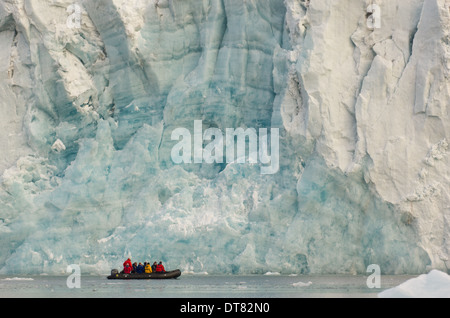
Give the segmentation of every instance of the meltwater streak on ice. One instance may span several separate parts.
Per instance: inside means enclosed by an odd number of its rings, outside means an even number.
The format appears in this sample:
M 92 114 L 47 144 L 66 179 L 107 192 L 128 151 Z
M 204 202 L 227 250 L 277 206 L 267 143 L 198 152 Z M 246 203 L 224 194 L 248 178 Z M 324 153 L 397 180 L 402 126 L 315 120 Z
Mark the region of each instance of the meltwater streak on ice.
M 449 71 L 448 56 L 449 14 L 446 0 L 379 1 L 381 28 L 367 28 L 367 1 L 323 1 L 265 0 L 249 2 L 222 0 L 135 0 L 81 0 L 80 28 L 67 26 L 67 18 L 77 12 L 71 0 L 21 2 L 16 0 L 0 3 L 0 123 L 5 133 L 0 135 L 0 274 L 62 274 L 69 264 L 78 264 L 83 273 L 106 273 L 129 257 L 141 260 L 161 259 L 170 268 L 199 272 L 245 274 L 272 271 L 283 273 L 364 273 L 369 264 L 379 264 L 382 273 L 424 273 L 428 267 L 449 268 L 449 168 Z M 201 119 L 205 128 L 277 128 L 280 132 L 280 160 L 277 174 L 261 175 L 262 165 L 228 163 L 177 165 L 171 160 L 171 132 L 178 127 L 190 127 L 195 119 Z

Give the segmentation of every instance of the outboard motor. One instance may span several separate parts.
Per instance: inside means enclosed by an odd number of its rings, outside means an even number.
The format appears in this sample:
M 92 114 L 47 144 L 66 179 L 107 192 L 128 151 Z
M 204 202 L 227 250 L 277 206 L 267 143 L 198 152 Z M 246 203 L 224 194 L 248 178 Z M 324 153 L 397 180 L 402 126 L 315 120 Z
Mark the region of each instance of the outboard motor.
M 112 269 L 111 272 L 111 276 L 114 276 L 120 273 L 119 272 L 117 269 Z

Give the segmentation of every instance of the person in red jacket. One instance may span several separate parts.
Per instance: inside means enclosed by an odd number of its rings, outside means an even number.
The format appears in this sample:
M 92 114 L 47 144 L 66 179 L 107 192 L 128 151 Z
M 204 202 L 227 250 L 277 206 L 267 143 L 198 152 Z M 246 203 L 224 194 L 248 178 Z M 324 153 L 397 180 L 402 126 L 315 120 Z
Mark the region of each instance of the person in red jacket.
M 156 272 L 160 273 L 163 272 L 161 273 L 165 272 L 165 270 L 164 265 L 163 267 L 161 260 L 158 265 L 156 267 Z
M 130 274 L 132 269 L 132 264 L 130 258 L 128 258 L 123 264 L 124 270 L 123 270 L 125 274 L 125 268 L 128 266 L 130 269 Z
M 127 264 L 129 263 L 125 264 L 125 266 L 123 272 L 126 274 L 130 274 L 132 269 L 132 267 Z
M 131 268 L 132 266 L 132 264 L 130 258 L 128 258 L 123 264 L 124 268 L 127 263 Z

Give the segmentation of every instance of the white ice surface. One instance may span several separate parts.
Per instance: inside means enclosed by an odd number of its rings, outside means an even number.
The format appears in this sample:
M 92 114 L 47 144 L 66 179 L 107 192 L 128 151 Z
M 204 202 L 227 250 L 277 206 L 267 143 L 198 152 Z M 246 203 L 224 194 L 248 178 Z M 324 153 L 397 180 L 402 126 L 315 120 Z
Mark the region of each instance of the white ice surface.
M 378 294 L 378 298 L 450 298 L 450 276 L 443 272 L 436 270 L 432 270 L 427 274 L 423 274 L 415 278 L 409 280 L 396 287 L 384 291 Z
M 381 29 L 367 28 L 366 8 L 373 1 L 223 0 L 80 0 L 80 28 L 69 27 L 71 0 L 12 0 L 0 2 L 0 147 L 0 274 L 65 273 L 67 265 L 78 264 L 85 273 L 107 273 L 130 256 L 138 261 L 163 260 L 169 268 L 177 267 L 187 272 L 230 273 L 365 273 L 369 264 L 377 264 L 387 274 L 423 273 L 432 268 L 444 270 L 450 266 L 450 177 L 449 173 L 450 27 L 449 3 L 445 0 L 380 1 Z M 280 128 L 280 169 L 275 175 L 261 175 L 259 164 L 174 164 L 170 156 L 173 145 L 170 132 L 179 127 L 192 129 L 194 120 L 202 120 L 205 128 Z

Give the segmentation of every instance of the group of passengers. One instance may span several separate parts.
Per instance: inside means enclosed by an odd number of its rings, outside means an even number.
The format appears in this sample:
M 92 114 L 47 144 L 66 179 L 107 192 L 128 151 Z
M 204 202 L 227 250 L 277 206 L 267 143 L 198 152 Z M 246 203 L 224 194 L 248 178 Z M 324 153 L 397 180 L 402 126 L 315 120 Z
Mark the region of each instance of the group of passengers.
M 142 262 L 136 263 L 138 262 L 132 263 L 129 257 L 123 264 L 124 268 L 122 272 L 126 274 L 130 274 L 137 273 L 135 274 L 148 273 L 162 273 L 166 272 L 164 266 L 163 266 L 161 261 L 157 264 L 156 260 L 151 266 L 150 262 L 144 262 L 144 264 L 140 263 Z

